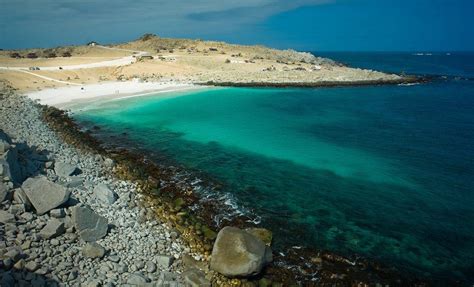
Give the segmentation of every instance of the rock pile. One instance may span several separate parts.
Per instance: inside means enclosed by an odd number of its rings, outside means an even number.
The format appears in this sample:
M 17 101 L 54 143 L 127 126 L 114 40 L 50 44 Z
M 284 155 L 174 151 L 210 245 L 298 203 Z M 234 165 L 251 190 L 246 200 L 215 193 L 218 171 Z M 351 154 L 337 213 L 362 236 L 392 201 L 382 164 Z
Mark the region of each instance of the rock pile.
M 112 175 L 113 161 L 98 155 L 80 151 L 62 141 L 41 119 L 39 107 L 29 99 L 15 94 L 9 90 L 0 90 L 0 286 L 119 286 L 124 285 L 183 286 L 184 278 L 180 273 L 183 253 L 189 252 L 179 237 L 171 236 L 174 232 L 166 224 L 155 221 L 150 211 L 139 208 L 141 197 L 135 183 L 118 180 Z

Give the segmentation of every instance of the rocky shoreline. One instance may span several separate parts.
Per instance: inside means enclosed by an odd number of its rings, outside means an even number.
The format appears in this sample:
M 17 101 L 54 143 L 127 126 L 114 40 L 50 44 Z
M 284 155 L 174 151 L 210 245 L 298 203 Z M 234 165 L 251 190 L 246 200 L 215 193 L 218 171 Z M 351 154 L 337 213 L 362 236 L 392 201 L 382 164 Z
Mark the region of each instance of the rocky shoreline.
M 424 285 L 410 276 L 402 276 L 398 271 L 358 257 L 346 258 L 328 252 L 298 248 L 271 252 L 271 231 L 252 227 L 242 217 L 225 224 L 239 227 L 231 230 L 225 228 L 218 233 L 212 222 L 212 214 L 216 207 L 211 204 L 202 208 L 209 213 L 193 212 L 190 207 L 199 202 L 190 182 L 177 177 L 177 168 L 154 165 L 141 156 L 125 151 L 105 151 L 96 139 L 84 132 L 64 112 L 54 108 L 41 106 L 4 85 L 0 94 L 0 156 L 5 160 L 2 164 L 0 219 L 0 272 L 2 286 L 224 286 L 343 286 L 358 284 Z M 258 259 L 252 268 L 238 262 L 238 273 L 232 260 L 232 246 L 246 246 L 246 252 Z M 51 193 L 51 198 L 35 195 L 39 189 L 43 195 Z
M 243 277 L 257 275 L 272 258 L 271 248 L 260 239 L 258 230 L 224 229 L 218 234 L 188 213 L 186 200 L 191 198 L 177 197 L 173 189 L 179 188 L 181 193 L 188 192 L 172 172 L 141 180 L 141 176 L 147 174 L 146 167 L 133 164 L 133 157 L 120 154 L 108 156 L 95 140 L 79 130 L 63 111 L 51 107 L 41 106 L 5 85 L 0 92 L 0 172 L 2 176 L 0 206 L 0 273 L 2 286 L 212 286 L 240 286 L 243 280 L 224 277 L 221 273 L 233 277 Z M 230 254 L 240 257 L 237 263 Z
M 347 81 L 330 81 L 308 82 L 261 82 L 257 81 L 253 82 L 231 82 L 209 81 L 202 83 L 194 83 L 198 85 L 230 87 L 258 87 L 281 88 L 319 88 L 342 87 L 372 86 L 386 85 L 409 84 L 425 83 L 429 81 L 429 79 L 424 77 L 409 76 L 405 76 L 394 79 L 387 79 L 369 80 Z
M 0 138 L 2 171 L 0 217 L 0 274 L 2 286 L 106 286 L 148 284 L 162 286 L 180 286 L 184 284 L 183 277 L 175 271 L 182 270 L 182 253 L 189 252 L 175 231 L 163 223 L 158 221 L 141 206 L 142 196 L 136 183 L 117 179 L 113 174 L 114 161 L 97 154 L 82 151 L 60 139 L 42 120 L 41 109 L 28 98 L 16 94 L 11 89 L 3 87 L 0 98 Z

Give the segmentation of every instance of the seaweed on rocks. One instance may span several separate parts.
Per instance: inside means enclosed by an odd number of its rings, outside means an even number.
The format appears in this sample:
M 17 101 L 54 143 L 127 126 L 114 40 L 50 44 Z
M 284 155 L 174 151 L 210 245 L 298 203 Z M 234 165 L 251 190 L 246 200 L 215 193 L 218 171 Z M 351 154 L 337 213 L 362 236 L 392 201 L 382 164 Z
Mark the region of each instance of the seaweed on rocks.
M 43 120 L 52 128 L 59 133 L 62 138 L 68 143 L 80 149 L 91 152 L 94 152 L 102 155 L 105 154 L 105 150 L 101 147 L 100 142 L 93 137 L 88 133 L 81 131 L 79 125 L 70 118 L 65 111 L 49 106 L 41 106 L 42 110 Z

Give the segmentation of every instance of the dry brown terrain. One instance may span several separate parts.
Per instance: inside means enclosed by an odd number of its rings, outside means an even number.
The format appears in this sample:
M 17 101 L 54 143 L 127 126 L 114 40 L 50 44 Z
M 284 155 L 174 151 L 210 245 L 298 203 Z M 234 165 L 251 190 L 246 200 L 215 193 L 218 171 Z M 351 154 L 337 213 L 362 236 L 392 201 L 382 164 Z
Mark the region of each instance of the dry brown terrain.
M 380 82 L 396 82 L 404 80 L 399 76 L 372 71 L 346 67 L 327 59 L 316 57 L 308 53 L 302 53 L 290 50 L 277 50 L 259 46 L 232 45 L 220 42 L 180 39 L 168 39 L 146 34 L 140 39 L 127 43 L 105 47 L 99 46 L 75 46 L 52 49 L 36 49 L 17 51 L 0 51 L 0 79 L 7 80 L 15 87 L 21 90 L 34 90 L 68 85 L 66 83 L 56 82 L 51 79 L 72 83 L 86 84 L 104 81 L 125 80 L 136 78 L 151 81 L 173 80 L 200 83 L 212 82 L 216 84 L 231 83 L 243 84 L 262 83 L 278 83 L 289 84 L 306 83 L 316 86 L 320 83 L 329 82 L 333 83 Z M 135 59 L 116 66 L 73 69 L 59 69 L 59 67 L 75 65 L 84 65 L 130 57 L 139 53 L 134 51 L 146 51 L 151 58 Z M 34 53 L 39 57 L 35 59 L 26 58 L 29 53 Z M 14 52 L 25 58 L 10 58 Z M 40 70 L 28 71 L 29 67 L 40 67 Z M 70 53 L 71 57 L 61 57 L 65 53 Z M 21 67 L 26 71 L 11 70 Z M 47 58 L 52 55 L 57 57 Z M 41 78 L 35 75 L 46 77 Z

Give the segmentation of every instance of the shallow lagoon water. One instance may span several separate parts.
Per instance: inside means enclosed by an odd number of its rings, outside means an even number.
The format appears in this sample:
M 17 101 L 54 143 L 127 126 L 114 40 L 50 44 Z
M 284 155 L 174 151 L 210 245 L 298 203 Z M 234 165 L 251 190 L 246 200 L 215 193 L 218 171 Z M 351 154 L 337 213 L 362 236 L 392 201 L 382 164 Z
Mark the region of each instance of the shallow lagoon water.
M 462 80 L 437 80 L 425 85 L 311 89 L 217 88 L 194 92 L 175 93 L 167 96 L 153 96 L 93 103 L 76 112 L 76 119 L 101 126 L 103 135 L 127 133 L 134 146 L 159 160 L 164 157 L 192 169 L 200 171 L 221 182 L 223 186 L 221 192 L 233 194 L 240 205 L 261 216 L 262 223 L 274 231 L 277 246 L 305 245 L 350 254 L 360 254 L 430 276 L 441 276 L 471 279 L 474 269 L 474 165 L 474 82 Z

